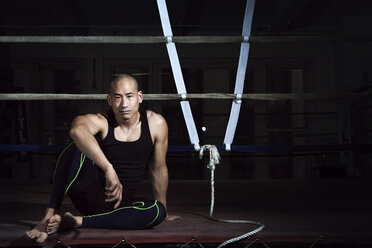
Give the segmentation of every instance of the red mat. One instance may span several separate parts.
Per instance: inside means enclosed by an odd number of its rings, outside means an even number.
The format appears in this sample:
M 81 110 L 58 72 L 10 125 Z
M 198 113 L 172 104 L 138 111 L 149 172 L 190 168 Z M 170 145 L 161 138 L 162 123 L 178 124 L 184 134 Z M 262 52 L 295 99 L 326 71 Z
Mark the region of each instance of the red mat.
M 187 243 L 194 237 L 196 243 L 221 243 L 227 240 L 253 230 L 255 226 L 247 224 L 236 224 L 218 223 L 201 216 L 189 214 L 181 213 L 182 219 L 170 222 L 165 222 L 151 229 L 143 230 L 116 230 L 94 229 L 78 229 L 64 233 L 51 235 L 43 245 L 56 245 L 59 239 L 65 245 L 90 244 L 109 244 L 113 245 L 125 239 L 127 243 L 133 244 L 144 243 Z M 37 245 L 34 241 L 29 240 L 23 233 L 30 228 L 21 224 L 10 224 L 0 223 L 1 232 L 0 237 L 0 246 L 28 246 Z
M 252 182 L 218 183 L 216 189 L 217 194 L 215 212 L 216 217 L 231 219 L 245 219 L 261 222 L 267 226 L 258 235 L 264 243 L 313 243 L 323 236 L 323 242 L 334 244 L 368 245 L 372 246 L 372 204 L 370 200 L 371 183 L 356 181 L 342 181 L 328 182 L 306 185 L 293 182 Z M 215 222 L 205 217 L 209 212 L 209 187 L 208 182 L 191 183 L 183 182 L 171 185 L 169 195 L 169 209 L 180 215 L 183 219 L 170 222 L 165 222 L 151 229 L 130 231 L 91 229 L 79 229 L 65 233 L 51 235 L 43 245 L 56 245 L 58 240 L 67 245 L 88 244 L 98 244 L 113 245 L 119 243 L 123 238 L 129 244 L 152 243 L 175 243 L 184 244 L 195 238 L 194 243 L 220 243 L 253 230 L 257 227 L 249 224 L 232 224 Z M 33 189 L 18 188 L 14 186 L 10 192 L 1 187 L 0 224 L 0 246 L 33 246 L 37 244 L 25 236 L 25 232 L 33 227 L 41 217 L 46 201 L 47 191 L 33 194 L 33 198 L 27 197 Z M 245 243 L 255 241 L 256 236 L 240 241 Z M 239 191 L 239 195 L 230 193 Z M 32 220 L 23 222 L 19 220 Z

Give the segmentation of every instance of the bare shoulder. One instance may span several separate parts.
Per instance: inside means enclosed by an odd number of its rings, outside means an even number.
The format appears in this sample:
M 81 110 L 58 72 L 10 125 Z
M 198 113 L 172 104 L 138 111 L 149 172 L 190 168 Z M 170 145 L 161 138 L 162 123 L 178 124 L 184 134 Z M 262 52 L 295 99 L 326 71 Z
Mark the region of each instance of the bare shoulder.
M 90 114 L 80 115 L 76 117 L 75 118 L 72 123 L 72 128 L 77 127 L 85 127 L 87 128 L 93 133 L 101 132 L 106 130 L 108 125 L 106 118 L 101 114 L 97 113 L 98 114 Z
M 90 114 L 94 117 L 92 118 L 97 118 L 98 121 L 103 122 L 107 122 L 106 116 L 105 118 L 101 113 L 96 113 L 98 114 Z
M 74 120 L 74 122 L 94 124 L 100 125 L 105 123 L 106 122 L 107 122 L 105 117 L 102 114 L 98 113 L 96 114 L 86 114 L 77 116 Z
M 151 135 L 154 143 L 161 142 L 159 143 L 163 143 L 167 140 L 168 134 L 168 127 L 165 118 L 161 115 L 149 110 L 147 112 L 147 117 L 149 125 Z
M 167 127 L 167 124 L 165 118 L 160 114 L 154 112 L 150 110 L 147 110 L 147 117 L 150 128 L 162 128 Z

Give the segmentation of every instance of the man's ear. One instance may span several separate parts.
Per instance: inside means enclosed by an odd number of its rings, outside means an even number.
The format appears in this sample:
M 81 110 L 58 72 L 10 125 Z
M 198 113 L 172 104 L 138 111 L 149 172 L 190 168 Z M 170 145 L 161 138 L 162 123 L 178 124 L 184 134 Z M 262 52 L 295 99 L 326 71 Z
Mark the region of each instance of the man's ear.
M 111 107 L 111 96 L 109 93 L 107 96 L 107 102 L 110 107 Z
M 143 99 L 143 95 L 142 91 L 138 91 L 139 103 L 142 103 Z

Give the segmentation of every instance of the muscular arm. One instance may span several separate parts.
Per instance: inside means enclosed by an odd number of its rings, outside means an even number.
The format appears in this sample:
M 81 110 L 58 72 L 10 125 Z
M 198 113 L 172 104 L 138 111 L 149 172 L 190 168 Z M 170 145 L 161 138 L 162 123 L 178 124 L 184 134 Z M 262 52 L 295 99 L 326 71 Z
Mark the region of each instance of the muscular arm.
M 152 117 L 151 126 L 152 126 L 151 130 L 154 134 L 154 153 L 153 158 L 151 162 L 150 173 L 151 181 L 153 190 L 154 198 L 162 203 L 165 207 L 167 206 L 166 197 L 168 185 L 168 171 L 166 163 L 166 154 L 168 146 L 168 128 L 166 122 L 160 115 L 152 114 L 157 116 Z
M 95 137 L 94 137 L 97 133 L 103 131 L 105 121 L 102 116 L 89 114 L 87 115 L 79 116 L 74 119 L 71 126 L 70 132 L 70 136 L 80 151 L 90 158 L 93 161 L 104 171 L 106 171 L 112 167 L 111 163 L 107 159 L 100 147 Z
M 106 128 L 107 122 L 103 116 L 99 115 L 88 114 L 88 115 L 79 116 L 74 119 L 71 126 L 70 133 L 70 137 L 72 138 L 78 149 L 88 157 L 104 171 L 106 180 L 106 188 L 105 188 L 107 197 L 106 202 L 116 202 L 114 208 L 117 208 L 120 204 L 122 197 L 122 186 L 114 169 L 112 165 L 108 160 L 103 152 L 94 136 L 99 132 L 101 132 Z

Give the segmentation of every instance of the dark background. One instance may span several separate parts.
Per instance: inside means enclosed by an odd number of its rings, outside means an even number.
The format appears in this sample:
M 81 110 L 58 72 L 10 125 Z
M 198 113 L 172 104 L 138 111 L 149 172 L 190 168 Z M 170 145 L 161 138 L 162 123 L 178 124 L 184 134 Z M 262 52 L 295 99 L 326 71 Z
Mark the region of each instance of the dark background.
M 339 37 L 339 41 L 328 41 L 252 43 L 249 58 L 244 93 L 369 93 L 371 85 L 371 68 L 372 47 L 367 38 L 371 36 L 371 10 L 367 5 L 368 1 L 256 0 L 252 28 L 252 36 L 296 36 Z M 0 93 L 64 93 L 99 94 L 106 93 L 109 80 L 115 73 L 130 73 L 136 77 L 144 93 L 177 93 L 170 66 L 165 44 L 58 44 L 36 43 L 0 43 Z M 243 101 L 239 120 L 233 145 L 300 145 L 371 144 L 371 99 L 357 98 L 314 100 L 270 101 Z M 50 1 L 43 0 L 25 1 L 0 1 L 0 35 L 27 36 L 31 35 L 90 36 L 163 36 L 156 1 L 90 1 L 86 0 Z M 355 151 L 319 152 L 312 154 L 257 154 L 222 152 L 223 159 L 216 172 L 218 180 L 314 180 L 326 178 L 368 180 L 372 178 L 372 160 L 369 152 Z M 0 101 L 1 118 L 0 125 L 0 144 L 22 144 L 63 145 L 66 141 L 71 120 L 78 114 L 102 112 L 107 106 L 104 101 Z M 240 43 L 223 44 L 176 44 L 188 93 L 233 93 L 240 48 Z M 167 0 L 171 24 L 174 36 L 207 36 L 212 35 L 241 36 L 245 1 Z M 0 175 L 1 179 L 28 180 L 51 180 L 57 154 L 45 152 L 19 152 L 1 151 L 0 164 Z M 191 100 L 191 105 L 202 145 L 207 144 L 222 145 L 231 106 L 231 100 Z M 190 145 L 179 102 L 175 101 L 147 101 L 144 106 L 164 115 L 169 125 L 169 145 Z M 168 165 L 171 180 L 203 180 L 209 178 L 209 173 L 194 152 L 168 153 Z

